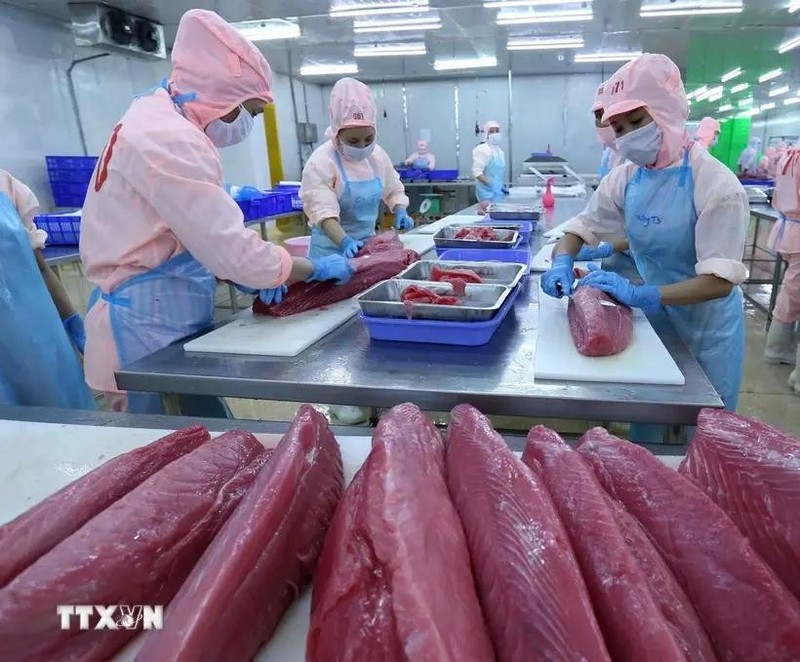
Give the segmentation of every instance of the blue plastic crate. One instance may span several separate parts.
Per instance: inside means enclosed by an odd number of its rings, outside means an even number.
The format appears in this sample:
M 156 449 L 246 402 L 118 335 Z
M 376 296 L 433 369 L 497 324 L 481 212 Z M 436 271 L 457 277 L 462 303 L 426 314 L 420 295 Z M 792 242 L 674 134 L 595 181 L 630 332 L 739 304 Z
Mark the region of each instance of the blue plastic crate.
M 528 246 L 523 247 L 519 241 L 516 248 L 510 249 L 437 249 L 436 251 L 439 258 L 443 260 L 460 261 L 495 261 L 509 263 L 530 264 L 531 252 Z
M 259 218 L 258 207 L 258 199 L 247 199 L 245 200 L 236 200 L 237 205 L 239 206 L 243 214 L 245 221 L 249 221 L 254 219 Z
M 398 173 L 401 180 L 413 180 L 424 179 L 422 170 L 417 168 L 398 168 Z
M 34 216 L 34 222 L 37 227 L 48 233 L 47 246 L 65 245 L 79 245 L 81 217 L 79 214 L 44 214 Z
M 739 180 L 742 185 L 746 185 L 761 186 L 770 187 L 774 186 L 774 179 L 747 178 L 740 178 Z
M 302 200 L 299 195 L 299 193 L 293 193 L 291 199 L 292 211 L 303 211 L 303 204 Z
M 85 199 L 89 184 L 88 182 L 58 182 L 51 182 L 51 189 L 54 200 L 57 206 L 62 207 L 82 207 Z
M 361 319 L 365 324 L 373 340 L 468 346 L 478 346 L 487 344 L 500 326 L 512 308 L 521 291 L 521 283 L 511 293 L 492 319 L 484 322 L 460 322 L 374 317 L 362 314 Z
M 271 193 L 267 193 L 261 198 L 260 198 L 258 203 L 259 209 L 259 217 L 265 217 L 274 216 L 278 214 L 278 198 Z
M 292 212 L 292 192 L 277 191 L 273 191 L 270 195 L 275 198 L 276 202 L 277 214 L 284 214 Z
M 458 179 L 459 174 L 458 170 L 432 170 L 425 173 L 423 173 L 423 178 L 427 178 L 430 181 L 453 181 Z
M 48 176 L 51 183 L 56 182 L 66 182 L 83 183 L 87 185 L 90 183 L 94 172 L 93 170 L 69 169 L 60 169 L 48 168 Z
M 93 171 L 95 167 L 99 157 L 95 156 L 64 156 L 46 155 L 46 161 L 48 170 L 52 169 L 57 170 L 84 170 Z

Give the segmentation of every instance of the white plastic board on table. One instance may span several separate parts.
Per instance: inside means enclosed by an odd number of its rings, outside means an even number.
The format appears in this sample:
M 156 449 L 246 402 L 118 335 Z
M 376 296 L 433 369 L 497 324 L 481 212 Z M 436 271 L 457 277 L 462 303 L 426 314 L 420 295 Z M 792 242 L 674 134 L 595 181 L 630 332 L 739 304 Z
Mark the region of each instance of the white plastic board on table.
M 530 265 L 530 270 L 534 272 L 543 272 L 549 270 L 552 266 L 552 252 L 555 246 L 554 241 L 543 246 L 533 258 Z M 587 261 L 579 261 L 574 263 L 574 267 L 577 268 L 588 271 L 588 265 L 591 263 Z
M 415 234 L 404 234 L 400 235 L 400 239 L 405 248 L 415 251 L 421 256 L 428 252 L 432 251 L 435 247 L 432 235 L 428 234 Z
M 545 232 L 543 236 L 547 238 L 553 238 L 557 239 L 561 237 L 565 234 L 564 228 L 569 221 L 565 221 L 565 222 Z
M 568 298 L 558 299 L 539 293 L 539 327 L 534 372 L 536 378 L 564 381 L 581 381 L 672 385 L 684 385 L 685 378 L 647 319 L 640 310 L 635 309 L 633 315 L 633 333 L 630 345 L 622 352 L 616 355 L 604 357 L 585 357 L 578 352 L 573 341 L 567 316 Z
M 184 351 L 198 353 L 224 353 L 229 354 L 291 357 L 297 355 L 353 317 L 360 310 L 356 300 L 349 299 L 326 307 L 282 318 L 253 315 L 251 308 L 238 314 L 227 324 L 184 344 Z
M 418 226 L 414 234 L 423 234 L 432 235 L 443 228 L 452 225 L 476 223 L 486 218 L 485 216 L 475 214 L 471 215 L 465 214 L 456 214 L 438 220 L 429 224 Z

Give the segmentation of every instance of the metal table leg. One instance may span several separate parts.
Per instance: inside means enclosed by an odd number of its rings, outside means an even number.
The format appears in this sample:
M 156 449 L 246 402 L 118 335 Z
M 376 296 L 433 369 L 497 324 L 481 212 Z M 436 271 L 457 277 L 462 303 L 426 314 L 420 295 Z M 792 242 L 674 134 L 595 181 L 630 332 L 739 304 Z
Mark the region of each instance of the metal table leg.
M 165 414 L 168 415 L 182 415 L 181 409 L 180 398 L 179 394 L 163 393 L 161 397 Z
M 259 223 L 261 235 L 263 240 L 267 241 L 267 234 L 266 223 L 267 222 L 263 221 Z
M 232 283 L 228 283 L 229 294 L 231 305 L 232 314 L 236 314 L 239 310 L 237 297 L 237 293 L 236 289 Z
M 767 312 L 767 323 L 766 327 L 768 331 L 773 317 L 773 311 L 776 303 L 777 297 L 782 281 L 784 273 L 784 265 L 787 264 L 780 254 L 776 254 L 775 264 L 773 273 L 772 288 L 770 295 L 769 309 Z

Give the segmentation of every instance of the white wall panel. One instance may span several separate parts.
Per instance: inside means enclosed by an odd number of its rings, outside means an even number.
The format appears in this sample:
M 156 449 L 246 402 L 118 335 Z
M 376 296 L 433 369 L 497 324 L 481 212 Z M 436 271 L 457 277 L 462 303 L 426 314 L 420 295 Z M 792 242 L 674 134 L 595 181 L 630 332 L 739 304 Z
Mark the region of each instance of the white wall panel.
M 394 162 L 399 162 L 416 150 L 416 143 L 426 135 L 430 134 L 430 150 L 436 156 L 437 169 L 456 169 L 458 165 L 456 151 L 455 82 L 451 81 L 423 82 L 407 85 L 406 94 L 408 109 L 408 130 L 405 153 L 396 157 L 392 154 Z

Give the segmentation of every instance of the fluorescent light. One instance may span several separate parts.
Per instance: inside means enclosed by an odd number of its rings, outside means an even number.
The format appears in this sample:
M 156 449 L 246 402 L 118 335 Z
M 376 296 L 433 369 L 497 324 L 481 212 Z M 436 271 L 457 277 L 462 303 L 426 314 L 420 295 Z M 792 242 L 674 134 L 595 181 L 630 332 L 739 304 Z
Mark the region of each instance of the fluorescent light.
M 793 13 L 799 10 L 800 10 L 800 0 L 792 0 L 788 8 L 789 13 Z
M 711 5 L 706 5 L 699 2 L 689 2 L 682 5 L 673 3 L 642 5 L 640 12 L 640 17 L 647 17 L 687 16 L 696 15 L 711 15 L 732 14 L 741 13 L 743 9 L 742 2 L 739 0 L 730 2 L 716 2 Z
M 800 103 L 800 96 L 795 96 L 797 97 L 792 97 L 785 99 L 784 98 L 783 105 L 786 106 Z
M 749 110 L 745 110 L 739 113 L 738 117 L 752 117 L 760 113 L 761 112 L 759 108 L 754 108 Z
M 707 101 L 712 103 L 718 101 L 722 98 L 723 94 L 722 92 L 719 92 L 714 94 L 707 97 Z
M 729 81 L 737 77 L 743 73 L 742 67 L 741 69 L 740 67 L 735 69 L 728 72 L 721 77 L 721 82 L 724 83 Z
M 748 98 L 740 100 L 736 105 L 740 108 L 747 108 L 751 106 L 752 106 L 753 100 L 750 96 Z
M 493 56 L 487 57 L 465 58 L 458 58 L 439 60 L 435 60 L 434 65 L 434 69 L 438 71 L 445 71 L 466 69 L 497 67 L 497 58 Z
M 303 65 L 300 70 L 300 76 L 331 75 L 339 75 L 354 74 L 358 73 L 358 65 L 355 63 L 350 64 L 346 63 L 344 64 L 325 64 Z
M 775 102 L 768 102 L 770 103 L 763 104 L 760 106 L 760 110 L 763 111 L 773 109 L 777 106 Z
M 768 95 L 770 98 L 778 96 L 785 94 L 789 91 L 789 85 L 783 85 L 783 86 L 776 88 L 771 89 L 768 93 Z
M 431 13 L 424 16 L 397 18 L 374 21 L 362 21 L 358 20 L 354 21 L 354 32 L 360 34 L 374 32 L 386 32 L 427 30 L 439 29 L 443 26 L 440 21 L 438 13 Z
M 229 24 L 243 36 L 252 42 L 272 40 L 289 39 L 295 39 L 301 36 L 300 26 L 296 23 L 282 19 L 271 19 L 267 20 L 261 20 L 245 21 Z
M 509 38 L 507 44 L 508 50 L 524 51 L 533 50 L 553 50 L 565 48 L 581 48 L 585 45 L 582 37 L 578 36 L 572 37 L 534 38 Z
M 484 0 L 483 3 L 484 8 L 491 9 L 499 9 L 524 6 L 528 7 L 547 6 L 558 5 L 579 4 L 584 5 L 588 0 Z
M 424 42 L 414 42 L 412 43 L 396 43 L 380 44 L 356 45 L 354 51 L 355 57 L 370 57 L 393 56 L 416 55 L 423 55 L 427 54 L 427 49 Z
M 779 45 L 777 50 L 781 54 L 785 53 L 796 48 L 800 45 L 800 36 L 794 38 L 784 42 Z
M 718 108 L 719 112 L 725 112 L 729 111 L 733 109 L 733 105 L 729 104 L 725 104 L 721 106 Z
M 695 97 L 698 97 L 704 94 L 708 91 L 708 88 L 705 84 L 703 87 L 697 88 L 691 92 L 687 94 L 687 99 L 691 99 Z
M 695 101 L 701 101 L 707 99 L 712 101 L 711 97 L 717 96 L 721 97 L 724 91 L 723 85 L 712 87 L 703 92 L 695 95 Z
M 369 16 L 385 14 L 410 13 L 428 9 L 429 5 L 428 0 L 396 0 L 390 4 L 381 2 L 354 4 L 343 4 L 331 7 L 329 13 L 330 18 L 344 18 L 364 15 Z
M 767 72 L 759 77 L 758 80 L 759 83 L 763 83 L 781 76 L 783 72 L 782 68 L 778 68 Z
M 731 93 L 734 94 L 745 90 L 749 88 L 749 84 L 747 83 L 741 83 L 736 85 L 731 88 Z
M 643 52 L 629 52 L 625 53 L 621 52 L 600 52 L 596 53 L 576 53 L 573 61 L 581 63 L 606 62 L 610 62 L 631 61 L 641 56 Z
M 562 22 L 585 21 L 589 21 L 593 19 L 593 14 L 591 10 L 581 9 L 575 10 L 568 10 L 553 12 L 507 12 L 502 10 L 498 13 L 496 21 L 498 25 L 511 25 Z

